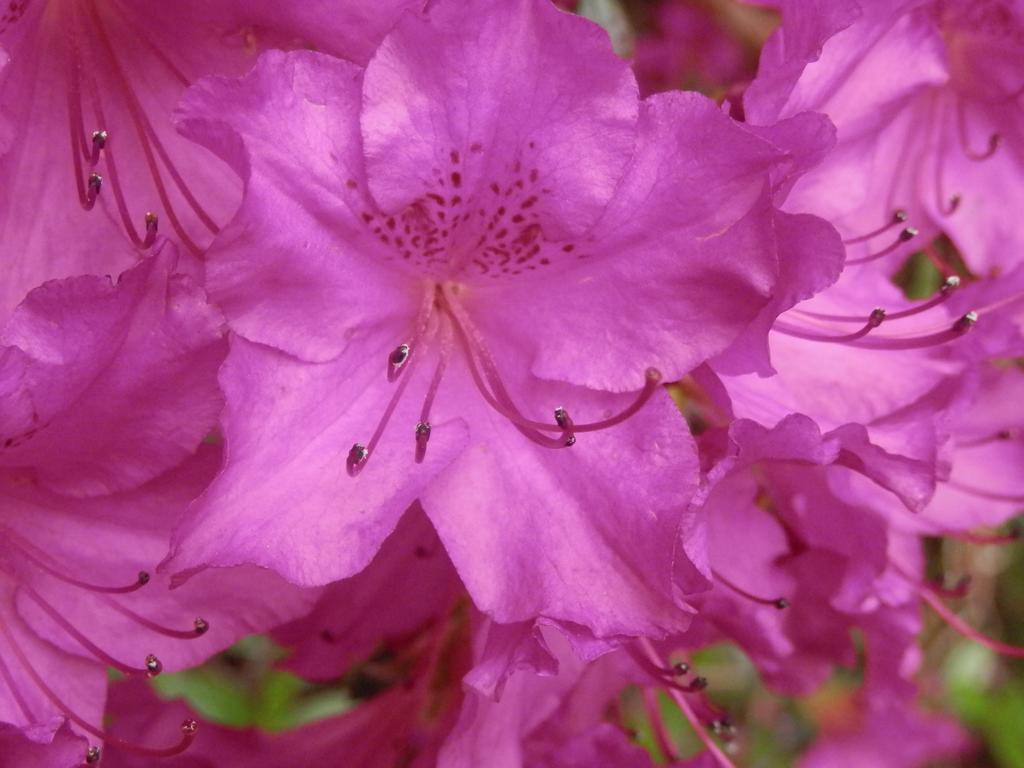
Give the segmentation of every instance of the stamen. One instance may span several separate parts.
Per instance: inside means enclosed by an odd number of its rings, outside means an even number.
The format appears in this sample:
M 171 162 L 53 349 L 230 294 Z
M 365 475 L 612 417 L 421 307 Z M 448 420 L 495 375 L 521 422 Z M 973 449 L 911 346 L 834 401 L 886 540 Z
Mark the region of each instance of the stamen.
M 162 205 L 182 243 L 198 255 L 202 251 L 187 234 L 172 205 L 154 154 L 155 150 L 181 194 L 202 224 L 213 234 L 219 233 L 219 227 L 198 202 L 174 165 L 146 115 L 126 73 L 120 63 L 102 20 L 96 3 L 89 3 L 87 7 L 96 31 L 96 35 L 112 65 L 113 71 L 124 91 L 128 109 L 138 134 L 145 159 Z
M 616 415 L 600 421 L 587 423 L 573 423 L 571 426 L 573 433 L 590 432 L 602 430 L 619 424 L 635 415 L 650 399 L 657 390 L 662 380 L 662 373 L 654 367 L 646 369 L 644 386 L 632 404 Z
M 996 432 L 978 438 L 967 440 L 956 440 L 956 446 L 961 449 L 979 447 L 999 442 L 1018 438 L 1018 431 L 1013 429 L 1003 429 Z
M 154 673 L 151 668 L 150 659 L 157 659 L 153 656 L 146 656 L 144 668 L 135 668 L 123 663 L 111 656 L 90 640 L 59 612 L 31 587 L 23 584 L 18 589 L 23 590 L 64 631 L 95 657 L 107 665 L 116 669 L 127 675 L 145 675 L 151 678 L 160 672 L 159 666 Z
M 652 726 L 658 746 L 663 755 L 670 761 L 675 762 L 679 757 L 661 715 L 654 689 L 644 686 L 642 690 L 642 699 L 647 716 Z
M 209 623 L 203 619 L 198 617 L 194 620 L 192 629 L 186 630 L 179 630 L 166 627 L 134 612 L 112 599 L 107 598 L 106 602 L 115 610 L 141 626 L 159 634 L 173 638 L 186 640 L 198 638 L 207 632 L 209 628 Z
M 843 240 L 844 245 L 850 245 L 864 242 L 884 233 L 896 225 L 907 222 L 908 214 L 904 209 L 896 209 L 888 222 L 874 230 L 859 236 Z
M 900 231 L 895 241 L 880 251 L 867 256 L 853 259 L 847 259 L 845 263 L 848 265 L 857 265 L 871 262 L 881 258 L 893 252 L 903 244 L 911 240 L 919 234 L 919 230 L 913 227 L 906 227 Z
M 428 443 L 432 429 L 429 419 L 431 410 L 450 358 L 452 343 L 452 335 L 450 325 L 447 318 L 441 317 L 441 336 L 438 362 L 430 383 L 421 408 L 420 417 L 415 429 L 415 461 L 420 464 L 424 460 Z
M 725 577 L 718 571 L 712 570 L 713 576 L 732 591 L 747 599 L 759 604 L 773 607 L 779 610 L 787 609 L 790 604 L 788 600 L 782 597 L 774 598 L 765 598 L 754 594 L 740 587 Z
M 357 476 L 367 464 L 385 430 L 388 423 L 411 380 L 411 371 L 416 365 L 421 356 L 413 353 L 408 363 L 409 374 L 402 377 L 385 410 L 372 436 L 367 444 L 355 443 L 349 451 L 346 461 L 347 471 L 351 477 Z
M 986 149 L 980 152 L 973 149 L 970 145 L 969 133 L 967 122 L 966 110 L 962 99 L 957 102 L 957 119 L 958 135 L 962 151 L 967 158 L 976 162 L 984 161 L 993 156 L 1001 144 L 1002 136 L 997 132 L 990 134 L 988 138 Z
M 656 391 L 661 379 L 661 374 L 657 369 L 649 368 L 645 374 L 645 385 L 634 402 L 620 413 L 601 421 L 583 424 L 572 424 L 570 430 L 556 421 L 556 425 L 532 420 L 525 417 L 513 403 L 503 383 L 493 360 L 468 317 L 454 301 L 450 301 L 442 294 L 442 308 L 448 311 L 460 341 L 467 355 L 471 374 L 479 390 L 489 405 L 512 422 L 520 432 L 533 441 L 546 447 L 559 448 L 571 446 L 570 438 L 576 433 L 602 430 L 621 423 L 639 411 Z M 493 395 L 484 383 L 477 367 L 478 356 L 480 364 L 486 368 L 488 378 L 494 390 Z M 538 433 L 545 431 L 560 431 L 560 437 L 554 440 Z
M 98 163 L 101 151 L 106 145 L 108 137 L 107 130 L 97 130 L 92 133 L 92 144 L 91 165 L 94 166 Z
M 946 140 L 947 131 L 946 126 L 947 121 L 941 113 L 938 100 L 938 94 L 936 93 L 933 110 L 933 120 L 937 133 L 936 149 L 933 154 L 935 163 L 934 170 L 936 206 L 942 216 L 947 217 L 953 215 L 958 209 L 963 197 L 958 192 L 947 196 L 945 192 L 945 159 L 948 152 Z
M 356 476 L 369 456 L 369 452 L 365 445 L 359 443 L 355 443 L 350 450 L 347 457 L 346 464 L 350 476 Z
M 777 322 L 773 325 L 773 329 L 790 336 L 810 341 L 823 342 L 846 343 L 852 342 L 862 338 L 880 325 L 885 318 L 885 311 L 881 309 L 874 309 L 867 322 L 861 329 L 853 333 L 841 335 L 830 335 L 807 331 L 787 323 Z
M 410 353 L 410 345 L 403 343 L 398 346 L 388 355 L 388 369 L 387 373 L 389 382 L 396 380 L 402 367 L 408 360 Z
M 566 409 L 562 407 L 557 407 L 554 412 L 555 421 L 558 426 L 562 428 L 564 432 L 568 434 L 565 445 L 570 447 L 576 443 L 576 437 L 573 433 L 574 424 Z
M 104 594 L 125 594 L 135 592 L 150 582 L 150 574 L 144 571 L 140 571 L 135 582 L 130 585 L 114 587 L 97 585 L 68 576 L 49 563 L 55 562 L 51 558 L 29 542 L 9 529 L 5 530 L 9 543 L 13 544 L 20 554 L 45 572 L 63 582 L 92 592 Z
M 151 247 L 155 241 L 158 231 L 158 226 L 159 220 L 157 214 L 153 212 L 146 212 L 144 219 L 146 232 L 142 247 L 147 248 Z
M 407 343 L 402 343 L 389 354 L 388 361 L 387 377 L 389 382 L 394 382 L 400 376 L 410 357 L 419 348 L 421 339 L 427 331 L 434 307 L 434 289 L 425 292 L 423 301 L 418 312 L 411 340 Z
M 180 754 L 186 750 L 194 739 L 198 726 L 195 720 L 189 719 L 184 721 L 181 726 L 182 738 L 178 744 L 168 748 L 152 748 L 134 744 L 118 737 L 113 736 L 93 725 L 72 710 L 47 684 L 30 662 L 20 645 L 16 641 L 4 622 L 0 622 L 0 632 L 13 650 L 25 672 L 44 695 L 65 717 L 93 736 L 111 746 L 139 755 L 153 757 L 170 757 Z
M 912 316 L 926 311 L 942 303 L 948 299 L 960 285 L 960 278 L 955 276 L 950 276 L 945 279 L 936 296 L 928 301 L 909 309 L 891 313 L 887 316 L 891 320 L 901 319 Z
M 945 281 L 934 298 L 908 309 L 895 312 L 889 312 L 877 307 L 869 316 L 869 321 L 873 318 L 877 318 L 877 313 L 881 313 L 881 317 L 878 321 L 879 325 L 882 320 L 893 321 L 920 314 L 946 301 L 960 284 L 960 278 L 956 276 L 949 276 Z M 834 322 L 864 322 L 863 316 L 857 316 L 822 313 L 806 310 L 797 309 L 793 312 L 807 317 Z
M 152 654 L 148 654 L 145 659 L 145 665 L 147 676 L 151 678 L 159 675 L 163 669 L 162 664 L 156 656 Z
M 1024 647 L 1011 645 L 987 636 L 969 625 L 944 604 L 940 598 L 930 589 L 921 589 L 920 595 L 946 623 L 959 633 L 971 640 L 1000 654 L 1018 658 L 1024 658 Z
M 978 319 L 977 313 L 969 312 L 956 321 L 950 329 L 922 336 L 895 337 L 891 336 L 874 336 L 859 340 L 855 345 L 860 348 L 875 349 L 895 351 L 913 349 L 920 349 L 945 344 L 960 338 L 971 329 Z
M 83 159 L 89 159 L 91 155 L 85 136 L 84 122 L 82 112 L 79 67 L 79 51 L 76 38 L 71 27 L 65 22 L 62 27 L 66 41 L 68 54 L 68 66 L 66 84 L 69 135 L 75 183 L 80 203 L 85 210 L 90 210 L 95 201 L 90 201 L 86 188 L 83 184 Z
M 421 463 L 425 457 L 426 450 L 432 427 L 430 423 L 421 421 L 416 424 L 415 431 L 416 452 L 415 457 L 416 463 Z
M 959 318 L 954 325 L 954 329 L 960 332 L 965 332 L 974 326 L 978 319 L 977 313 L 973 311 L 969 311 Z
M 734 765 L 713 740 L 693 711 L 682 692 L 669 688 L 669 694 L 680 708 L 689 723 L 706 748 L 718 762 L 721 768 L 735 768 Z M 661 661 L 651 642 L 645 638 L 641 638 L 639 642 L 653 664 L 660 667 Z
M 94 205 L 102 187 L 103 177 L 97 173 L 94 172 L 89 175 L 87 183 L 87 196 L 86 209 L 91 210 Z
M 537 430 L 551 430 L 551 425 L 532 421 L 523 416 L 511 400 L 486 349 L 478 339 L 475 345 L 470 333 L 477 333 L 475 327 L 469 322 L 469 318 L 454 307 L 454 302 L 448 302 L 441 292 L 442 308 L 447 311 L 466 356 L 469 369 L 473 380 L 484 399 L 494 410 L 509 420 L 521 434 L 542 447 L 553 448 L 565 448 L 568 435 L 559 427 L 554 427 L 564 433 L 561 439 L 547 437 Z M 489 380 L 494 392 L 490 390 L 483 380 L 478 363 L 484 364 L 490 362 Z M 478 353 L 481 359 L 477 361 Z
M 98 763 L 101 757 L 101 750 L 96 746 L 90 746 L 87 751 L 85 759 L 86 764 L 92 765 Z

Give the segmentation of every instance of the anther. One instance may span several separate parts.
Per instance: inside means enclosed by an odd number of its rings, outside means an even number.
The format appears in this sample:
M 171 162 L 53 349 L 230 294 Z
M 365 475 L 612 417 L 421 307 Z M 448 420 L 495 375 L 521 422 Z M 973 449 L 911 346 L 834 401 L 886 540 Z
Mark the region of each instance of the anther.
M 697 676 L 686 686 L 686 690 L 695 692 L 703 690 L 707 688 L 709 684 L 707 678 L 702 676 Z
M 554 410 L 555 423 L 564 430 L 565 436 L 565 444 L 568 448 L 576 444 L 576 437 L 573 433 L 574 424 L 565 407 L 559 407 Z
M 727 741 L 731 741 L 735 736 L 737 731 L 736 727 L 732 722 L 730 716 L 726 715 L 714 720 L 710 723 L 710 727 L 713 733 L 720 736 Z
M 148 678 L 156 677 L 162 672 L 163 668 L 162 664 L 158 658 L 152 654 L 150 654 L 145 657 L 145 667 Z
M 978 320 L 978 314 L 973 311 L 969 311 L 959 318 L 953 325 L 953 330 L 962 333 L 966 332 L 974 326 Z
M 100 152 L 105 148 L 108 138 L 108 133 L 104 130 L 97 130 L 92 133 L 92 151 L 89 160 L 94 167 L 99 160 Z
M 402 368 L 409 359 L 411 352 L 411 348 L 409 344 L 402 343 L 388 355 L 388 380 L 392 381 L 396 380 Z
M 422 463 L 425 456 L 427 446 L 430 436 L 432 428 L 430 423 L 421 421 L 416 424 L 415 431 L 415 442 L 416 446 L 415 459 L 417 463 Z
M 683 676 L 689 673 L 690 667 L 688 663 L 684 662 L 679 662 L 674 664 L 672 668 L 672 673 L 676 676 Z
M 355 443 L 349 451 L 346 462 L 348 472 L 350 476 L 355 477 L 365 463 L 369 456 L 369 452 L 366 446 L 360 443 Z
M 189 718 L 182 722 L 181 731 L 185 736 L 194 736 L 198 729 L 198 724 L 196 720 Z
M 150 574 L 145 571 L 139 571 L 137 578 L 137 582 L 139 586 L 143 586 L 149 583 L 151 578 Z
M 159 221 L 157 214 L 153 212 L 146 212 L 144 217 L 145 227 L 145 235 L 142 246 L 145 248 L 151 247 L 157 236 Z
M 96 199 L 102 187 L 103 177 L 99 174 L 94 172 L 89 175 L 87 185 L 87 207 L 90 208 L 94 205 Z
M 994 155 L 1002 143 L 1002 136 L 998 133 L 994 133 L 989 136 L 986 149 L 982 152 L 978 152 L 968 147 L 965 147 L 965 154 L 970 160 L 978 162 L 986 160 Z
M 194 631 L 197 636 L 205 634 L 209 629 L 209 624 L 205 619 L 198 617 L 193 621 Z
M 906 242 L 914 238 L 919 234 L 919 230 L 913 227 L 907 227 L 900 231 L 899 238 L 900 242 Z
M 959 193 L 955 193 L 951 195 L 945 208 L 942 209 L 942 214 L 946 216 L 950 216 L 958 210 L 963 199 L 962 195 Z
M 99 747 L 95 746 L 90 746 L 86 752 L 85 763 L 91 765 L 98 763 L 101 757 L 101 751 Z
M 942 295 L 948 295 L 957 289 L 960 285 L 961 281 L 958 276 L 953 275 L 946 278 L 940 289 Z
M 886 311 L 881 308 L 874 308 L 869 316 L 868 325 L 872 328 L 878 328 L 886 318 Z
M 873 230 L 858 236 L 843 240 L 844 244 L 848 245 L 865 242 L 887 231 L 894 226 L 905 222 L 908 218 L 908 214 L 906 210 L 902 209 L 896 209 L 889 220 L 883 225 Z
M 784 598 L 779 598 L 774 601 L 773 605 L 776 609 L 783 610 L 791 606 L 788 600 Z

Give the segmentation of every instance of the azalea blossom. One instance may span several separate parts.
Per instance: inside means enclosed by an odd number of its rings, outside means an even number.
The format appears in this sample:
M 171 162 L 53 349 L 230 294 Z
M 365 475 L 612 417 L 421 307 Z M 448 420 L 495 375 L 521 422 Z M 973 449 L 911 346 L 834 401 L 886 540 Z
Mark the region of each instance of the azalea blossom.
M 199 255 L 238 205 L 240 187 L 234 174 L 212 154 L 176 135 L 168 115 L 190 83 L 209 73 L 241 74 L 249 69 L 261 49 L 315 46 L 362 62 L 402 9 L 416 5 L 415 0 L 307 2 L 286 9 L 275 3 L 226 0 L 156 4 L 123 0 L 38 0 L 11 3 L 0 21 L 0 66 L 0 159 L 0 173 L 13 182 L 0 189 L 0 251 L 6 268 L 0 286 L 0 317 L 5 317 L 30 289 L 48 279 L 87 273 L 117 273 L 131 265 L 156 242 L 158 233 L 169 235 L 191 255 Z
M 189 92 L 180 114 L 181 131 L 217 151 L 246 178 L 246 201 L 207 255 L 207 287 L 235 334 L 222 375 L 228 462 L 179 537 L 176 569 L 252 562 L 273 568 L 298 584 L 319 584 L 359 572 L 411 503 L 419 498 L 477 605 L 505 624 L 542 616 L 584 639 L 680 629 L 688 618 L 681 597 L 698 585 L 679 540 L 686 504 L 698 478 L 689 435 L 659 383 L 674 379 L 739 338 L 755 347 L 773 317 L 828 276 L 828 267 L 791 277 L 788 261 L 826 252 L 830 265 L 842 254 L 833 229 L 814 217 L 781 214 L 775 206 L 793 176 L 829 145 L 828 125 L 813 116 L 754 131 L 732 122 L 703 97 L 676 93 L 638 102 L 633 78 L 597 27 L 536 0 L 501 5 L 436 3 L 425 16 L 407 15 L 385 39 L 366 69 L 313 53 L 267 54 L 246 79 L 207 81 Z
M 60 759 L 74 742 L 79 760 L 107 744 L 151 754 L 173 753 L 191 742 L 191 724 L 167 746 L 152 747 L 107 737 L 101 723 L 108 667 L 130 676 L 151 677 L 163 671 L 196 664 L 248 632 L 272 626 L 302 610 L 312 599 L 269 573 L 248 567 L 203 577 L 173 593 L 155 569 L 168 550 L 171 531 L 187 505 L 216 471 L 220 458 L 217 448 L 197 446 L 215 421 L 221 398 L 213 375 L 225 352 L 218 315 L 187 276 L 176 273 L 173 248 L 168 246 L 126 274 L 114 285 L 106 278 L 86 277 L 50 282 L 30 293 L 0 335 L 0 549 L 0 721 L 12 754 L 37 752 L 42 764 Z M 146 406 L 127 410 L 119 405 L 140 398 Z M 242 590 L 258 584 L 262 595 Z
M 829 159 L 799 182 L 791 197 L 792 204 L 828 217 L 837 224 L 850 243 L 850 264 L 889 256 L 889 263 L 943 232 L 951 237 L 978 273 L 995 273 L 1018 264 L 1022 242 L 1021 227 L 1004 212 L 1020 208 L 1021 147 L 1024 140 L 1024 14 L 1018 2 L 999 0 L 931 0 L 923 2 L 863 2 L 783 3 L 784 27 L 766 46 L 758 76 L 743 98 L 747 119 L 759 124 L 808 110 L 824 111 L 836 124 L 840 141 Z

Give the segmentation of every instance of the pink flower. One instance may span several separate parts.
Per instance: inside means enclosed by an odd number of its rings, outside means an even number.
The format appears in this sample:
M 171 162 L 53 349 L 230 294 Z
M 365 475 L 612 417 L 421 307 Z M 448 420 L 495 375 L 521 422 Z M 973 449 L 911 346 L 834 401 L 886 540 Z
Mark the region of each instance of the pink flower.
M 195 254 L 201 251 L 237 207 L 240 186 L 230 170 L 205 151 L 177 137 L 167 117 L 189 82 L 211 73 L 242 74 L 263 48 L 311 45 L 364 61 L 402 9 L 419 4 L 414 0 L 328 2 L 321 0 L 286 6 L 264 0 L 179 1 L 171 5 L 122 0 L 115 4 L 39 0 L 11 3 L 0 22 L 0 45 L 12 59 L 0 77 L 0 140 L 0 172 L 7 181 L 0 189 L 0 234 L 6 271 L 0 289 L 0 319 L 6 316 L 28 290 L 47 279 L 83 273 L 116 273 L 135 263 L 137 249 L 147 250 L 155 240 L 158 228 Z
M 838 127 L 840 144 L 828 160 L 798 183 L 790 203 L 832 219 L 850 241 L 850 260 L 905 254 L 912 243 L 926 242 L 945 231 L 965 255 L 969 266 L 981 274 L 1016 266 L 1024 241 L 1024 229 L 1007 211 L 1024 207 L 1019 180 L 1022 170 L 1020 149 L 1024 144 L 1024 76 L 1024 17 L 1019 4 L 1000 0 L 934 0 L 922 3 L 867 0 L 860 3 L 784 3 L 784 27 L 766 46 L 758 78 L 743 98 L 748 119 L 759 124 L 811 109 L 826 113 Z
M 209 253 L 207 285 L 237 335 L 220 378 L 227 396 L 228 463 L 181 535 L 174 567 L 258 562 L 301 584 L 323 584 L 363 569 L 407 507 L 419 498 L 478 607 L 505 624 L 542 617 L 573 630 L 579 641 L 677 628 L 686 623 L 680 596 L 693 588 L 676 540 L 698 469 L 689 435 L 658 381 L 678 377 L 743 334 L 762 346 L 770 319 L 793 303 L 793 286 L 835 278 L 790 276 L 788 262 L 824 248 L 828 264 L 840 251 L 833 229 L 815 218 L 779 214 L 774 201 L 831 139 L 826 124 L 811 117 L 748 132 L 701 96 L 674 93 L 638 103 L 633 79 L 597 27 L 536 0 L 504 4 L 438 2 L 425 17 L 407 16 L 384 41 L 366 69 L 309 53 L 267 54 L 243 81 L 208 80 L 185 97 L 180 128 L 224 156 L 248 179 L 245 203 Z
M 197 663 L 247 633 L 278 623 L 307 607 L 311 599 L 271 574 L 249 568 L 203 575 L 174 593 L 152 569 L 166 555 L 171 533 L 189 501 L 203 488 L 220 464 L 219 450 L 209 445 L 196 454 L 198 443 L 214 423 L 221 400 L 213 374 L 224 353 L 219 317 L 188 277 L 176 273 L 172 246 L 166 246 L 112 285 L 109 280 L 89 277 L 50 282 L 32 292 L 4 328 L 0 350 L 0 607 L 0 721 L 35 744 L 51 744 L 53 754 L 63 754 L 67 740 L 58 729 L 65 720 L 95 748 L 107 738 L 101 728 L 108 666 L 130 675 L 147 676 Z M 107 741 L 133 750 L 132 744 Z
M 86 740 L 75 734 L 67 724 L 62 725 L 50 742 L 43 744 L 26 737 L 23 731 L 0 721 L 0 752 L 8 764 L 33 768 L 63 768 L 81 764 L 88 747 Z
M 950 718 L 920 712 L 893 702 L 880 705 L 869 705 L 855 723 L 831 728 L 821 735 L 799 764 L 800 768 L 832 768 L 839 765 L 851 768 L 920 768 L 945 758 L 955 758 L 968 750 L 966 736 Z
M 680 87 L 710 93 L 725 93 L 732 85 L 751 80 L 756 72 L 756 48 L 746 50 L 737 30 L 729 22 L 739 26 L 736 18 L 729 19 L 707 7 L 698 6 L 678 0 L 661 0 L 651 8 L 651 29 L 637 36 L 633 65 L 643 95 Z

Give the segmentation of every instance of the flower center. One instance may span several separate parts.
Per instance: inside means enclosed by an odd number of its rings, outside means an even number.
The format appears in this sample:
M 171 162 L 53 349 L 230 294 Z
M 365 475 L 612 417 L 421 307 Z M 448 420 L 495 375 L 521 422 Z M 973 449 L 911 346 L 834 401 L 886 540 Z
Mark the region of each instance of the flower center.
M 399 213 L 388 216 L 377 210 L 362 210 L 362 221 L 384 247 L 385 258 L 438 282 L 510 279 L 576 260 L 589 258 L 579 242 L 567 239 L 552 239 L 546 234 L 543 222 L 544 202 L 552 192 L 535 160 L 535 145 L 531 141 L 520 154 L 498 173 L 482 174 L 474 169 L 484 161 L 482 143 L 471 143 L 467 158 L 457 149 L 450 149 L 444 167 L 433 168 L 421 196 Z M 346 184 L 349 189 L 359 189 L 358 182 L 350 179 Z

